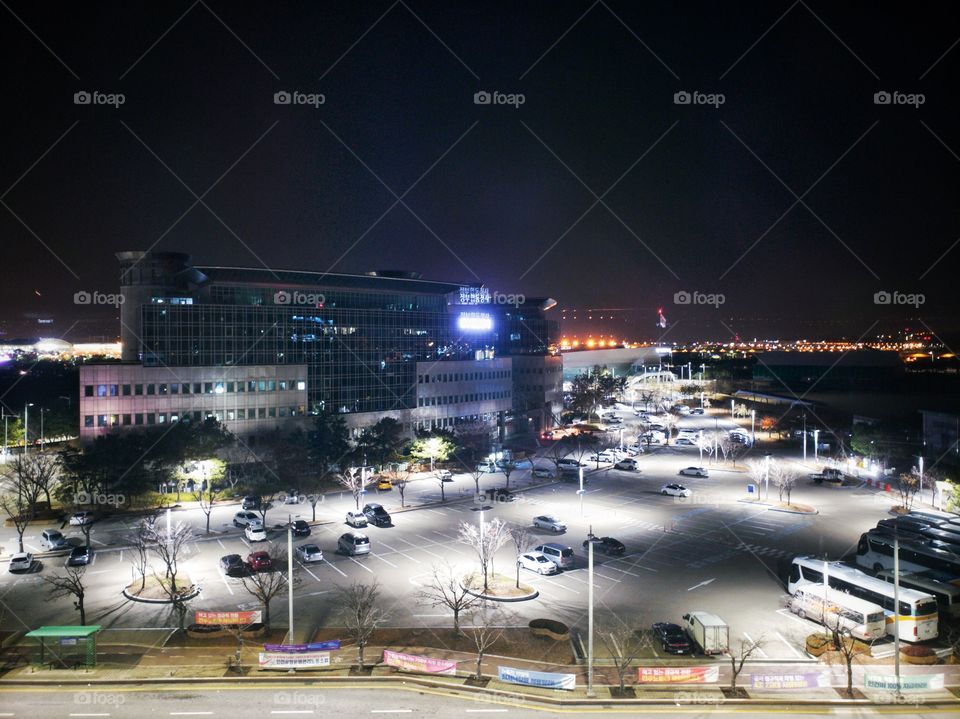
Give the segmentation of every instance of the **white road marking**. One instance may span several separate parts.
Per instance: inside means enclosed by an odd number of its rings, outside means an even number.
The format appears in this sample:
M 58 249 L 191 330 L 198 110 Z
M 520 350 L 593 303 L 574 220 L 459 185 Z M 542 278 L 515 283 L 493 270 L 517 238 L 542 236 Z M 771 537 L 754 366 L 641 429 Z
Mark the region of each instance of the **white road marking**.
M 107 569 L 103 570 L 99 570 L 91 572 L 87 572 L 86 574 L 89 575 L 93 575 L 107 573 L 112 571 L 114 570 Z
M 225 549 L 225 546 L 222 541 L 218 538 L 217 540 L 216 538 L 217 543 L 221 546 L 221 548 Z
M 711 578 L 711 579 L 701 582 L 693 586 L 688 588 L 687 591 L 690 591 L 701 587 L 706 586 L 715 581 L 715 578 Z
M 397 568 L 397 565 L 391 562 L 382 556 L 378 554 L 374 553 L 370 553 L 373 554 L 371 555 L 382 561 L 395 568 Z
M 367 571 L 373 574 L 373 570 L 367 567 L 363 563 L 359 562 L 355 559 L 352 557 L 348 557 L 349 560 L 353 562 Z
M 428 618 L 445 617 L 449 617 L 453 614 L 414 614 L 410 616 L 421 618 Z
M 218 573 L 228 590 L 231 595 L 235 594 L 234 593 L 227 580 L 225 574 L 224 576 L 223 572 L 218 569 Z
M 347 575 L 333 564 L 325 559 L 324 558 L 323 562 L 332 569 L 339 573 L 341 576 L 346 577 Z
M 580 594 L 579 591 L 568 587 L 553 580 L 548 579 L 545 577 L 541 576 L 540 579 L 545 582 L 555 585 L 562 589 L 573 593 Z
M 756 652 L 763 658 L 768 658 L 768 656 L 761 647 L 757 647 Z M 745 632 L 742 634 L 749 644 L 753 644 L 753 639 Z
M 304 710 L 271 710 L 271 714 L 313 714 L 315 710 L 309 709 Z
M 427 508 L 425 511 L 431 512 L 437 514 L 443 515 L 444 513 L 438 510 L 434 509 Z
M 802 654 L 782 636 L 779 632 L 775 632 L 776 637 L 786 645 L 794 655 L 798 658 L 804 658 Z
M 301 562 L 298 561 L 299 566 L 318 582 L 322 581 L 308 568 Z
M 26 542 L 24 542 L 24 546 L 32 552 L 34 552 L 39 553 L 40 551 L 34 546 Z M 13 543 L 17 543 L 15 539 L 14 539 L 10 541 Z
M 91 537 L 90 541 L 100 545 L 103 546 L 107 546 L 107 543 L 97 539 L 93 537 Z
M 470 713 L 503 713 L 509 711 L 506 709 L 495 709 L 492 708 L 488 709 L 465 709 L 465 712 Z
M 305 596 L 316 596 L 321 595 L 332 592 L 334 590 L 322 590 L 324 591 L 319 591 L 306 594 Z
M 207 715 L 211 715 L 214 713 L 211 711 L 203 711 L 181 712 L 172 712 L 168 712 L 170 716 L 188 716 Z
M 412 713 L 413 709 L 372 709 L 370 713 Z
M 93 717 L 110 716 L 110 713 L 70 713 L 69 716 L 78 717 Z

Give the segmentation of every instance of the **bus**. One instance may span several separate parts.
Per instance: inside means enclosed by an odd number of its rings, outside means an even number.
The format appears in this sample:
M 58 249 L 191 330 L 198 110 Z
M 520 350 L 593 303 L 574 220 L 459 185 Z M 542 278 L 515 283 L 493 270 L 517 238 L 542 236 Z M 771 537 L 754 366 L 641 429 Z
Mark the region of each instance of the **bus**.
M 932 546 L 916 541 L 899 541 L 899 563 L 901 572 L 916 572 L 933 569 L 951 576 L 950 583 L 960 584 L 960 552 L 949 551 L 940 547 Z M 894 569 L 894 538 L 882 533 L 871 531 L 862 535 L 858 543 L 856 559 L 856 564 L 863 568 L 878 572 L 884 569 Z
M 831 629 L 848 630 L 855 638 L 870 642 L 886 635 L 886 623 L 884 611 L 882 607 L 840 591 L 832 590 L 822 584 L 807 584 L 797 589 L 790 602 L 789 608 L 802 619 L 806 618 L 819 623 Z
M 800 588 L 808 584 L 824 584 L 824 571 L 827 571 L 829 588 L 839 590 L 882 607 L 886 618 L 886 632 L 891 635 L 895 633 L 894 600 L 894 585 L 839 562 L 828 562 L 808 557 L 796 557 L 792 560 L 787 584 L 789 593 L 793 595 Z M 929 594 L 910 589 L 901 589 L 899 593 L 900 604 L 897 614 L 899 619 L 900 639 L 911 642 L 923 641 L 936 638 L 938 631 L 938 617 L 936 600 Z
M 900 586 L 930 594 L 937 602 L 940 613 L 951 617 L 960 616 L 960 587 L 942 580 L 949 579 L 949 575 L 945 575 L 934 570 L 928 570 L 924 572 L 912 573 L 901 573 L 899 581 Z M 877 573 L 877 577 L 891 583 L 894 581 L 894 572 L 890 570 L 883 570 Z

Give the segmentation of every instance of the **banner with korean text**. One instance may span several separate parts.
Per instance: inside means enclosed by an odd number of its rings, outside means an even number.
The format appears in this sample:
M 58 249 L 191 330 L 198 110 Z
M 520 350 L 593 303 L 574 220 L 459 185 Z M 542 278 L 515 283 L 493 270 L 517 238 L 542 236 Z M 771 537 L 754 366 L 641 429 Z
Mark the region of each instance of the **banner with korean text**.
M 402 653 L 384 649 L 383 655 L 385 664 L 407 671 L 436 674 L 455 675 L 457 666 L 457 661 L 437 659 L 429 657 Z

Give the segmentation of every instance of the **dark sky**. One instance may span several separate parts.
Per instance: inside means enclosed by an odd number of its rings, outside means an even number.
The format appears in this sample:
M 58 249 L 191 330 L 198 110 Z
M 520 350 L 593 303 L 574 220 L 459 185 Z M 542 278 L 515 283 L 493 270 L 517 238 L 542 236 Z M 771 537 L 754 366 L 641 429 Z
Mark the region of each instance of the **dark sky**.
M 960 138 L 957 111 L 960 24 L 949 3 L 797 2 L 714 3 L 538 2 L 249 2 L 65 3 L 7 0 L 0 7 L 4 110 L 0 169 L 3 326 L 8 334 L 83 335 L 114 327 L 110 309 L 73 305 L 75 291 L 117 291 L 116 251 L 149 248 L 190 251 L 198 263 L 346 271 L 406 267 L 437 279 L 484 281 L 494 290 L 555 297 L 563 306 L 636 308 L 636 336 L 655 336 L 656 309 L 662 306 L 671 326 L 666 338 L 873 336 L 878 330 L 910 323 L 948 336 L 958 328 L 955 288 L 960 232 Z M 74 104 L 77 91 L 124 94 L 120 108 Z M 323 106 L 274 105 L 274 92 L 323 93 Z M 474 104 L 481 90 L 524 94 L 523 106 Z M 675 304 L 678 291 L 724 295 L 723 306 Z M 721 106 L 674 103 L 679 91 L 723 94 Z M 879 91 L 923 95 L 923 105 L 874 104 Z M 923 295 L 921 305 L 874 303 L 877 291 Z M 53 328 L 36 328 L 39 316 L 56 318 Z

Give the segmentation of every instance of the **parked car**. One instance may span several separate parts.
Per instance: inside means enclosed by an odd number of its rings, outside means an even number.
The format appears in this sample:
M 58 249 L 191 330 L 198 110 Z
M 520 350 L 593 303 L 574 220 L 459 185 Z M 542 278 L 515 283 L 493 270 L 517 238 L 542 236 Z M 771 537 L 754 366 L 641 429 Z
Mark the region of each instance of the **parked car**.
M 67 548 L 67 543 L 65 538 L 59 530 L 53 529 L 46 529 L 41 532 L 41 546 L 44 551 L 54 551 Z
M 363 513 L 366 517 L 369 523 L 379 527 L 387 527 L 392 525 L 392 521 L 388 512 L 384 509 L 382 505 L 375 503 L 369 503 L 364 506 Z
M 437 470 L 437 476 L 441 481 L 446 482 L 453 482 L 453 475 L 451 471 L 445 469 Z
M 674 445 L 681 446 L 695 446 L 695 441 L 688 437 L 677 437 L 674 441 Z
M 244 497 L 241 504 L 241 509 L 246 510 L 259 509 L 261 504 L 261 497 L 253 495 L 249 495 Z
M 532 551 L 518 556 L 517 565 L 522 568 L 544 575 L 556 574 L 559 570 L 557 565 L 545 556 L 540 551 Z
M 585 551 L 592 542 L 595 552 L 603 553 L 609 556 L 619 556 L 625 554 L 625 545 L 617 539 L 610 537 L 600 537 L 592 536 L 583 542 L 583 547 Z
M 23 572 L 30 571 L 34 563 L 34 559 L 32 554 L 25 552 L 13 554 L 9 562 L 8 571 L 12 573 L 17 572 Z
M 655 635 L 660 642 L 664 651 L 673 654 L 689 654 L 692 650 L 692 646 L 689 638 L 685 631 L 678 625 L 671 623 L 660 622 L 652 625 L 652 629 Z
M 244 533 L 248 541 L 255 542 L 266 541 L 267 537 L 266 531 L 262 523 L 258 519 L 257 521 L 248 523 L 244 530 Z
M 311 533 L 311 526 L 304 520 L 294 520 L 291 524 L 293 535 L 298 537 L 309 536 Z
M 294 555 L 296 559 L 304 563 L 318 562 L 323 560 L 323 553 L 319 546 L 315 544 L 310 543 L 297 546 L 294 551 Z
M 479 463 L 476 467 L 477 472 L 486 473 L 493 473 L 497 472 L 497 468 L 495 464 L 491 462 L 487 462 L 483 463 Z
M 541 515 L 533 518 L 533 523 L 534 527 L 538 528 L 551 530 L 557 532 L 564 532 L 567 528 L 565 524 L 555 517 L 550 515 Z
M 366 554 L 370 552 L 370 542 L 366 535 L 361 533 L 348 532 L 340 536 L 338 540 L 338 551 L 342 552 L 348 555 L 355 555 Z
M 565 569 L 573 566 L 574 562 L 574 557 L 573 548 L 559 543 L 551 542 L 534 547 L 533 551 L 540 552 L 561 569 Z
M 393 485 L 390 479 L 381 477 L 377 482 L 376 487 L 377 491 L 389 491 L 393 489 Z
M 513 502 L 517 499 L 515 494 L 505 487 L 490 489 L 485 494 L 490 501 L 501 502 Z
M 72 548 L 66 562 L 66 566 L 84 566 L 89 564 L 93 559 L 94 551 L 92 547 L 84 546 Z
M 362 512 L 358 511 L 347 511 L 345 522 L 350 526 L 357 528 L 363 528 L 367 526 L 368 522 L 366 515 Z
M 581 467 L 586 467 L 587 465 L 578 461 L 574 459 L 568 458 L 560 458 L 556 463 L 560 469 L 571 468 L 575 470 L 579 469 Z
M 239 554 L 230 554 L 221 557 L 219 564 L 222 570 L 227 576 L 240 575 L 245 572 L 246 566 L 242 558 Z
M 679 470 L 678 474 L 684 476 L 700 477 L 705 478 L 709 476 L 707 469 L 700 467 L 687 467 Z
M 301 503 L 301 496 L 297 493 L 291 492 L 283 497 L 282 503 L 285 505 L 295 505 Z
M 251 511 L 240 511 L 235 514 L 233 521 L 234 526 L 239 527 L 246 527 L 252 522 L 262 522 L 260 515 Z
M 676 483 L 672 483 L 661 486 L 661 495 L 665 495 L 684 498 L 692 496 L 692 491 L 684 486 Z
M 93 511 L 80 511 L 71 515 L 69 519 L 69 524 L 72 526 L 84 526 L 93 523 L 95 517 Z
M 620 470 L 631 471 L 637 471 L 637 464 L 636 460 L 628 457 L 620 460 L 613 467 Z
M 545 468 L 533 468 L 533 476 L 537 478 L 553 478 L 555 475 L 553 471 L 549 469 Z
M 247 563 L 253 571 L 270 571 L 273 567 L 272 559 L 267 551 L 257 551 L 248 555 L 247 559 Z
M 693 415 L 702 415 L 706 414 L 704 408 L 694 408 L 690 410 L 690 414 Z

